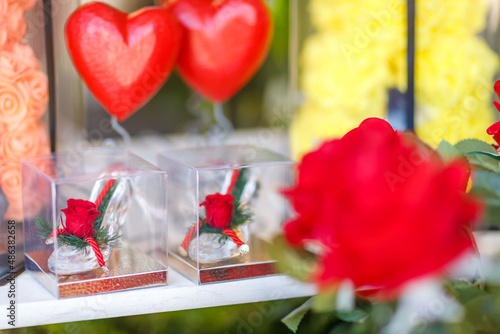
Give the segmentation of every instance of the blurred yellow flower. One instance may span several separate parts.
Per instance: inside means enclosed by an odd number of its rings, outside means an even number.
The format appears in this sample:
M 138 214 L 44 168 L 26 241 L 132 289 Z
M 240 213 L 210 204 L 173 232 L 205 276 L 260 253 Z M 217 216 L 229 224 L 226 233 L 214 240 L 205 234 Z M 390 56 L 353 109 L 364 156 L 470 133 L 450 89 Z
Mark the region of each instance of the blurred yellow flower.
M 358 126 L 365 117 L 383 117 L 385 110 L 385 105 L 380 103 L 371 108 L 362 115 L 355 116 L 349 109 L 338 108 L 334 109 L 329 107 L 325 108 L 310 102 L 303 105 L 298 112 L 290 127 L 290 131 L 291 145 L 294 156 L 301 156 L 325 140 L 331 138 L 341 136 L 350 130 Z
M 370 116 L 383 117 L 387 114 L 388 90 L 395 87 L 402 92 L 406 91 L 407 70 L 406 63 L 406 0 L 311 0 L 310 5 L 311 20 L 316 32 L 309 37 L 304 44 L 301 57 L 301 89 L 305 96 L 305 104 L 299 110 L 290 130 L 293 150 L 297 157 L 310 150 L 316 141 L 342 135 Z M 486 129 L 493 121 L 493 109 L 491 104 L 493 75 L 499 70 L 499 58 L 477 34 L 485 28 L 488 12 L 488 0 L 422 0 L 416 2 L 416 120 L 416 133 L 431 145 L 437 145 L 442 138 L 452 143 L 471 137 L 487 140 Z
M 389 68 L 384 60 L 388 56 L 378 51 L 382 49 L 368 49 L 359 54 L 345 55 L 339 46 L 338 42 L 332 34 L 317 34 L 310 37 L 304 48 L 303 55 L 303 68 L 306 69 L 301 76 L 302 88 L 308 100 L 324 108 L 342 109 L 353 115 L 365 115 L 367 110 L 371 108 L 372 104 L 387 104 L 386 90 L 388 86 L 390 75 Z

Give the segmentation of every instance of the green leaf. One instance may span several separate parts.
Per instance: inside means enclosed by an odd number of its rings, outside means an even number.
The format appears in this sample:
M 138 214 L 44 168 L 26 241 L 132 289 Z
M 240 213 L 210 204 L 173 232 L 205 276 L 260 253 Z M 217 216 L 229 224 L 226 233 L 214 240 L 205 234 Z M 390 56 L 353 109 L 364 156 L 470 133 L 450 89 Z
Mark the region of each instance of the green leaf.
M 312 307 L 315 312 L 319 313 L 323 313 L 332 312 L 336 311 L 336 306 L 337 290 L 338 289 L 334 288 L 329 290 L 323 291 L 318 294 L 312 298 L 313 302 L 313 306 Z
M 476 151 L 483 151 L 491 153 L 496 153 L 496 151 L 494 147 L 488 143 L 477 139 L 467 139 L 465 140 L 459 141 L 459 142 L 455 144 L 455 147 L 462 152 L 465 153 Z
M 422 323 L 411 330 L 411 334 L 421 334 L 423 333 L 428 334 L 473 334 L 473 332 L 467 325 L 461 324 L 439 323 Z
M 301 281 L 307 281 L 312 273 L 315 262 L 315 256 L 307 251 L 300 249 L 296 249 L 289 246 L 283 236 L 277 236 L 271 243 L 267 243 L 267 248 L 272 257 L 278 260 L 277 265 L 279 271 L 297 279 Z
M 483 213 L 483 218 L 482 223 L 480 227 L 484 228 L 499 227 L 500 227 L 500 222 L 497 217 L 500 217 L 500 199 L 494 198 L 487 198 L 486 201 L 486 209 L 484 215 Z
M 445 161 L 450 160 L 457 157 L 462 157 L 464 156 L 462 152 L 457 148 L 452 145 L 448 142 L 444 140 L 442 140 L 439 144 L 437 148 L 437 151 Z
M 493 153 L 481 151 L 472 151 L 474 152 L 470 152 L 466 154 L 471 155 L 477 154 L 486 156 L 498 161 L 500 161 L 500 155 L 497 154 L 499 153 Z
M 486 292 L 480 289 L 475 285 L 467 281 L 459 279 L 449 279 L 445 284 L 445 288 L 460 302 L 464 304 L 469 302 L 477 298 L 483 297 L 488 294 Z
M 340 334 L 353 333 L 352 326 L 354 325 L 351 323 L 342 323 L 342 322 L 340 323 L 335 325 L 335 327 L 327 334 Z
M 479 195 L 484 196 L 488 198 L 492 198 L 491 197 L 500 199 L 500 174 L 492 172 L 481 171 L 477 171 L 474 175 L 473 180 L 473 187 L 472 192 Z
M 484 198 L 486 203 L 486 214 L 484 215 L 482 224 L 486 226 L 495 226 L 500 225 L 500 221 L 498 221 L 498 217 L 500 214 L 500 175 L 494 172 L 478 171 L 474 173 L 474 179 L 472 193 Z
M 472 154 L 472 152 L 483 152 L 492 154 L 497 156 L 497 153 L 493 146 L 483 141 L 475 139 L 469 139 L 458 142 L 455 147 L 463 153 L 467 158 L 472 165 L 491 171 L 496 172 L 500 172 L 500 168 L 498 163 L 489 156 L 478 154 Z
M 338 318 L 343 321 L 348 322 L 358 322 L 368 316 L 368 313 L 360 309 L 357 309 L 357 308 L 350 312 L 338 312 L 338 311 L 335 313 Z
M 306 301 L 306 302 L 283 318 L 281 320 L 291 331 L 295 333 L 297 330 L 300 323 L 304 316 L 311 308 L 311 299 L 310 299 Z
M 380 333 L 381 330 L 372 326 L 372 324 L 364 322 L 363 323 L 341 322 L 335 325 L 335 327 L 327 334 L 359 334 L 376 333 Z
M 498 295 L 489 294 L 485 294 L 482 296 L 474 299 L 465 304 L 466 314 L 466 322 L 471 325 L 475 331 L 482 333 L 498 333 L 500 326 L 500 309 L 498 301 L 499 297 Z
M 373 323 L 382 328 L 386 326 L 394 315 L 396 311 L 396 303 L 373 303 L 371 309 L 370 316 L 373 320 Z

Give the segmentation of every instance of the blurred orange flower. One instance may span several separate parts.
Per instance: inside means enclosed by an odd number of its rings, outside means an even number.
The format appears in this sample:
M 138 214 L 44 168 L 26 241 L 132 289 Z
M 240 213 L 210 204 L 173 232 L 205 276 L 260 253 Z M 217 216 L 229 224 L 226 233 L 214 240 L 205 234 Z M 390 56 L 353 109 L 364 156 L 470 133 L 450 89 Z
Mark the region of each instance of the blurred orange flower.
M 25 36 L 27 28 L 27 24 L 24 18 L 24 9 L 18 1 L 4 0 L 0 0 L 0 49 L 8 49 L 23 38 Z
M 0 75 L 7 79 L 13 80 L 26 71 L 31 70 L 38 70 L 40 66 L 39 67 L 39 62 L 33 50 L 29 45 L 18 43 L 13 46 L 11 50 L 0 50 Z
M 50 152 L 49 138 L 47 128 L 40 120 L 46 110 L 48 102 L 48 84 L 46 75 L 41 71 L 38 59 L 30 46 L 20 42 L 26 32 L 27 23 L 24 17 L 24 12 L 36 4 L 36 0 L 0 0 L 0 186 L 5 194 L 9 203 L 6 219 L 22 220 L 20 159 L 34 155 L 44 154 Z M 36 203 L 30 203 L 34 207 L 39 205 Z
M 26 97 L 15 82 L 3 80 L 0 73 L 0 122 L 8 124 L 15 124 L 19 123 L 27 117 L 28 111 L 26 103 Z
M 39 119 L 43 114 L 47 107 L 49 98 L 48 93 L 48 80 L 46 74 L 38 70 L 31 70 L 22 74 L 17 78 L 17 82 L 27 99 L 26 103 L 28 110 L 28 115 L 37 119 Z
M 5 133 L 0 137 L 0 159 L 6 161 L 19 162 L 21 158 L 37 155 L 50 153 L 49 146 L 49 139 L 47 127 L 42 122 L 31 120 L 26 120 L 16 128 Z

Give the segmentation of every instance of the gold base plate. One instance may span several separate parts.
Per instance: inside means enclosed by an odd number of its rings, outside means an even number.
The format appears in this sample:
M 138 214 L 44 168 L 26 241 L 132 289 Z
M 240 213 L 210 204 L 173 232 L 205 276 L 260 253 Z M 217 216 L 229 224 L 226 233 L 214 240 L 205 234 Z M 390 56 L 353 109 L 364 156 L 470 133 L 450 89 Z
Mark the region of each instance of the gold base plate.
M 248 254 L 238 256 L 218 262 L 206 264 L 200 263 L 197 269 L 197 263 L 188 256 L 182 256 L 178 251 L 169 251 L 170 255 L 169 259 L 171 267 L 175 269 L 185 276 L 198 284 L 207 284 L 227 281 L 245 279 L 273 275 L 278 273 L 275 266 L 276 260 L 272 259 L 267 251 L 263 240 L 253 236 L 249 245 L 251 250 Z
M 47 250 L 27 253 L 26 258 L 26 267 L 47 289 L 60 298 L 64 298 L 96 294 L 140 288 L 158 286 L 167 284 L 167 267 L 129 244 L 125 243 L 113 251 L 106 264 L 109 270 L 109 275 L 106 275 L 101 268 L 73 275 L 56 275 L 49 271 L 47 265 L 47 260 L 53 250 Z

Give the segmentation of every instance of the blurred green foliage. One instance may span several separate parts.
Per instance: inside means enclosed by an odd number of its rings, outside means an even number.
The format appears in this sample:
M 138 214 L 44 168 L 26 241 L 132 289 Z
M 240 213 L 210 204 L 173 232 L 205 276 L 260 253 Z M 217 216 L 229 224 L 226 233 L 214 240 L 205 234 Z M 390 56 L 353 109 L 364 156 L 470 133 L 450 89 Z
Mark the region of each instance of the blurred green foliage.
M 26 333 L 43 334 L 91 334 L 152 333 L 175 333 L 179 334 L 186 333 L 222 334 L 227 333 L 249 334 L 256 333 L 291 333 L 280 320 L 285 315 L 305 301 L 304 297 L 298 299 L 282 300 L 259 303 L 246 304 L 212 308 L 190 310 L 147 315 L 60 324 L 18 329 L 5 331 L 5 333 L 11 333 L 22 334 Z

